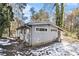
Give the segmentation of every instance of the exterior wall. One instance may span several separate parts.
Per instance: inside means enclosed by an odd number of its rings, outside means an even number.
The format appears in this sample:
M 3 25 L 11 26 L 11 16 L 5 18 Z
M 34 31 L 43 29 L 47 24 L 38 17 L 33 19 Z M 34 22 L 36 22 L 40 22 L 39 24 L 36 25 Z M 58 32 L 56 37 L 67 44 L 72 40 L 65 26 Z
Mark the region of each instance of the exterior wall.
M 16 37 L 20 37 L 21 40 L 25 40 L 26 42 L 30 44 L 30 30 L 28 29 L 23 30 L 25 29 L 18 29 L 16 33 Z
M 51 29 L 53 29 L 57 30 L 57 28 L 52 27 L 48 25 L 41 25 L 43 26 L 37 25 L 39 26 L 32 26 L 32 45 L 39 45 L 47 43 L 55 40 L 58 36 L 58 32 L 56 31 L 51 31 Z M 47 31 L 36 31 L 36 28 L 47 28 Z
M 17 37 L 20 37 L 21 40 L 24 40 L 25 39 L 26 42 L 30 44 L 28 45 L 37 46 L 35 45 L 40 45 L 53 41 L 55 41 L 58 36 L 58 29 L 53 27 L 49 25 L 37 25 L 35 26 L 36 25 L 32 26 L 32 28 L 28 31 L 26 28 L 25 32 L 27 34 L 24 34 L 23 30 L 25 29 L 23 29 L 21 34 L 21 29 L 17 30 Z M 44 28 L 48 30 L 46 31 L 36 31 L 36 28 Z M 53 29 L 53 31 L 50 30 Z M 24 36 L 25 36 L 26 37 L 24 37 Z
M 20 37 L 21 40 L 23 40 L 23 33 L 21 33 L 21 29 L 19 29 L 18 31 L 17 29 L 16 36 L 16 37 Z

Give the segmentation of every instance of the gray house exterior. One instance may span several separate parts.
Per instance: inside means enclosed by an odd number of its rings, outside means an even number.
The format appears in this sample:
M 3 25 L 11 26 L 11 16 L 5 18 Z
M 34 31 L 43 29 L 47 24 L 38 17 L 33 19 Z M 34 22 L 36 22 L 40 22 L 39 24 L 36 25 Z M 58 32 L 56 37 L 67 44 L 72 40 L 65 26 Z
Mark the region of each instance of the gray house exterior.
M 35 46 L 44 44 L 54 41 L 59 40 L 58 37 L 59 39 L 58 32 L 58 31 L 62 31 L 62 29 L 55 25 L 54 25 L 50 22 L 30 22 L 26 24 L 25 25 L 18 28 L 17 29 L 16 35 L 17 33 L 17 35 L 15 36 L 20 37 L 21 40 L 25 40 L 28 44 L 28 46 Z

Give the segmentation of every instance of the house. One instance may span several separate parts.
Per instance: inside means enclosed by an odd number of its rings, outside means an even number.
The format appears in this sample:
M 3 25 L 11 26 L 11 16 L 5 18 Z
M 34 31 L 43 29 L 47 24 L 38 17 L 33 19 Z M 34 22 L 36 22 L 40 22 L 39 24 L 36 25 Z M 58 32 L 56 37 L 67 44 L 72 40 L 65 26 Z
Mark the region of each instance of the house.
M 35 46 L 44 44 L 54 41 L 59 40 L 58 37 L 59 39 L 58 32 L 61 31 L 62 31 L 62 29 L 55 25 L 54 25 L 50 22 L 30 22 L 28 23 L 23 26 L 18 27 L 17 30 L 16 34 L 18 35 L 15 35 L 21 39 L 21 40 L 25 40 L 26 42 L 26 44 L 27 42 L 29 46 Z

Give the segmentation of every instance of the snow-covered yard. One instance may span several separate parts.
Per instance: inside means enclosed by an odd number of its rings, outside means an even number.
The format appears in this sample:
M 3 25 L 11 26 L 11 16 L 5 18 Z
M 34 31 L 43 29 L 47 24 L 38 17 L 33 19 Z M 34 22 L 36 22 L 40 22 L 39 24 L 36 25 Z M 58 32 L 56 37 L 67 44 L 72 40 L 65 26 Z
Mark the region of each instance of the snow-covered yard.
M 45 46 L 46 47 L 34 48 L 34 49 L 29 48 L 29 49 L 25 48 L 26 49 L 22 48 L 22 51 L 17 50 L 15 53 L 12 52 L 13 50 L 10 52 L 10 50 L 4 49 L 3 48 L 0 48 L 0 55 L 2 56 L 3 55 L 5 56 L 5 55 L 14 55 L 14 56 L 76 56 L 79 55 L 79 43 L 78 42 L 77 43 L 75 42 L 75 43 L 69 43 L 65 41 L 62 41 L 62 42 L 55 42 L 56 43 L 50 44 L 51 45 Z M 7 53 L 5 53 L 4 51 L 7 51 Z M 7 41 L 6 41 L 7 42 Z M 24 49 L 24 50 L 23 49 Z M 9 51 L 9 52 L 8 51 Z M 8 54 L 7 54 L 8 53 Z M 9 54 L 10 53 L 10 54 Z
M 44 47 L 37 49 L 39 48 L 35 49 L 31 50 L 31 48 L 29 52 L 27 52 L 29 51 L 25 52 L 25 55 L 38 56 L 75 56 L 79 55 L 79 44 L 77 43 L 70 44 L 66 42 L 56 43 L 58 42 L 55 43 L 48 46 Z M 17 55 L 19 55 L 23 52 L 18 52 L 19 54 Z

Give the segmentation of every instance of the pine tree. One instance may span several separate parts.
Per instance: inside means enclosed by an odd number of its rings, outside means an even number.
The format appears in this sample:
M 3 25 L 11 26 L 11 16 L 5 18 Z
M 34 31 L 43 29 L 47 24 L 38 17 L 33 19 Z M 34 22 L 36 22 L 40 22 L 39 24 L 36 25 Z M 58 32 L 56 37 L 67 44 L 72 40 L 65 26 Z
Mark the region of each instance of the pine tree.
M 10 27 L 10 21 L 13 20 L 13 15 L 11 7 L 6 3 L 1 3 L 0 6 L 0 37 L 2 37 L 2 35 L 5 30 L 5 29 Z
M 56 13 L 56 25 L 60 27 L 63 27 L 64 23 L 64 4 L 62 3 L 60 4 L 56 3 L 55 5 L 56 7 L 56 11 L 55 9 Z M 61 40 L 60 39 L 61 33 L 58 29 L 58 38 L 60 42 Z M 61 4 L 61 9 L 60 7 Z M 61 10 L 61 11 L 60 12 L 60 10 Z

